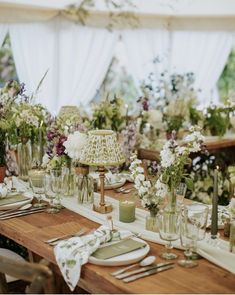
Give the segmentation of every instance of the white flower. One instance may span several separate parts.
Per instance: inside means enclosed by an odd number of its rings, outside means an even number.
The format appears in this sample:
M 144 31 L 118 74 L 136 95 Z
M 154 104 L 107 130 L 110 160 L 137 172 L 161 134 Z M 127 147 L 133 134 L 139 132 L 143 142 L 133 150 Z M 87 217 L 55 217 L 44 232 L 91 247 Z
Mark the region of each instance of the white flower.
M 155 185 L 157 197 L 158 196 L 162 198 L 165 198 L 166 194 L 167 196 L 168 190 L 168 189 L 166 185 L 159 180 L 161 179 L 158 179 Z
M 45 154 L 44 155 L 42 159 L 42 165 L 45 169 L 46 168 L 50 160 L 50 159 L 47 153 Z
M 235 216 L 235 198 L 232 198 L 229 204 L 229 210 L 233 216 L 234 214 Z
M 145 180 L 145 176 L 143 174 L 139 174 L 137 175 L 135 180 L 138 181 L 142 182 L 143 181 Z
M 160 152 L 161 160 L 161 166 L 165 168 L 169 167 L 169 166 L 173 165 L 176 159 L 175 154 L 173 154 L 171 150 L 166 146 L 164 146 L 162 151 Z
M 80 131 L 77 131 L 72 134 L 69 135 L 67 139 L 63 144 L 65 147 L 65 153 L 67 153 L 70 158 L 74 160 L 79 160 L 83 148 L 84 148 L 87 141 L 87 135 L 79 132 Z

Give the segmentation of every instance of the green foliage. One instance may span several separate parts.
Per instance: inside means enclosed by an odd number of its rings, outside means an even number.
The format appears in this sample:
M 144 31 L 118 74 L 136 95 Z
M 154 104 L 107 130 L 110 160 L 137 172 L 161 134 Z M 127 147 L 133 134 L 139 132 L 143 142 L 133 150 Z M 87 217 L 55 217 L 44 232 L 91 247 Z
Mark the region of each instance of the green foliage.
M 215 106 L 211 106 L 207 108 L 207 113 L 205 117 L 204 124 L 204 126 L 205 128 L 210 130 L 211 134 L 212 135 L 223 136 L 226 132 L 229 126 L 230 122 L 229 116 L 229 112 L 227 108 L 217 107 Z
M 220 95 L 222 101 L 225 102 L 230 95 L 231 92 L 235 92 L 235 49 L 233 49 L 230 54 L 226 65 L 220 78 L 218 82 L 218 86 Z
M 163 114 L 163 121 L 165 121 L 167 126 L 167 130 L 166 131 L 170 133 L 174 130 L 177 131 L 179 131 L 180 128 L 182 128 L 184 121 L 184 117 L 180 116 L 182 115 L 170 116 Z
M 191 106 L 189 109 L 189 114 L 190 124 L 191 122 L 192 126 L 194 125 L 198 125 L 199 121 L 203 119 L 203 115 L 201 111 L 197 110 L 195 107 Z
M 93 129 L 110 129 L 115 131 L 119 131 L 124 122 L 124 119 L 122 113 L 123 106 L 123 102 L 122 99 L 118 98 L 115 96 L 113 100 L 109 101 L 108 98 L 97 105 L 94 108 L 93 116 L 91 124 Z

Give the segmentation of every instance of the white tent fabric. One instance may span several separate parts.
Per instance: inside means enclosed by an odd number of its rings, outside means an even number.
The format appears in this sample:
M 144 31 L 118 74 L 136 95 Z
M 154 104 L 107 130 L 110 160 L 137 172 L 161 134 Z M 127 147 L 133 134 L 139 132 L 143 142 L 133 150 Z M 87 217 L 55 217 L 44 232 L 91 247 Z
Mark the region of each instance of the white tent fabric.
M 223 70 L 228 58 L 228 56 L 231 51 L 233 43 L 233 37 L 231 33 L 221 31 L 217 32 L 205 32 L 173 31 L 171 37 L 172 35 L 170 50 L 170 73 L 182 73 L 193 72 L 195 75 L 195 88 L 201 90 L 199 93 L 199 102 L 201 106 L 208 104 L 212 98 L 214 103 L 218 103 L 219 99 L 216 84 Z
M 24 82 L 29 93 L 35 92 L 36 89 L 41 79 L 48 69 L 48 74 L 44 80 L 36 99 L 39 102 L 46 106 L 51 111 L 55 111 L 56 104 L 55 102 L 56 98 L 58 75 L 57 51 L 58 49 L 56 42 L 57 33 L 56 22 L 50 21 L 51 22 L 37 23 L 31 23 L 12 25 L 10 27 L 10 35 L 13 53 L 17 72 L 20 82 Z
M 44 105 L 53 113 L 57 112 L 62 105 L 74 104 L 77 105 L 81 104 L 87 105 L 99 88 L 104 78 L 112 58 L 117 37 L 117 33 L 111 33 L 104 29 L 89 28 L 63 21 L 58 18 L 52 21 L 40 23 L 31 23 L 11 25 L 10 30 L 10 35 L 12 43 L 13 54 L 17 71 L 20 81 L 25 83 L 30 93 L 35 91 L 39 82 L 48 69 L 48 73 L 35 99 Z
M 0 24 L 0 47 L 1 47 L 6 36 L 8 29 L 8 25 L 6 24 Z
M 123 40 L 125 44 L 128 59 L 131 73 L 137 86 L 143 81 L 147 79 L 149 74 L 153 73 L 157 74 L 165 70 L 167 66 L 167 57 L 169 42 L 169 31 L 165 30 L 151 30 L 144 29 L 140 30 L 126 30 L 122 32 Z M 157 57 L 160 62 L 157 67 L 154 61 Z
M 171 32 L 166 30 L 137 30 L 133 31 L 129 30 L 123 32 L 123 40 L 126 46 L 131 72 L 138 88 L 144 80 L 146 80 L 151 72 L 155 74 L 158 78 L 160 72 L 167 71 L 173 73 L 184 74 L 188 72 L 194 72 L 196 80 L 194 88 L 202 90 L 198 94 L 200 99 L 199 104 L 202 106 L 210 103 L 212 92 L 213 94 L 213 102 L 218 103 L 218 96 L 216 84 L 226 63 L 228 56 L 232 49 L 233 37 L 231 33 L 219 31 L 220 32 L 175 31 Z M 158 56 L 159 62 L 153 64 L 153 60 Z

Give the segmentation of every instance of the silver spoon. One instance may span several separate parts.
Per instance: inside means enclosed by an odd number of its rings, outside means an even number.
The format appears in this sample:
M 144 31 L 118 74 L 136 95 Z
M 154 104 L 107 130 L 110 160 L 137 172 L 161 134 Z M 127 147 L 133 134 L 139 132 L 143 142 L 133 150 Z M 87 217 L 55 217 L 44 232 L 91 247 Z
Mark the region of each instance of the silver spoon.
M 32 205 L 33 204 L 30 203 L 26 204 L 18 208 L 16 208 L 9 210 L 5 210 L 5 211 L 0 213 L 0 216 L 5 215 L 7 212 L 7 214 L 15 211 L 19 211 L 28 209 L 32 207 Z
M 154 263 L 156 259 L 156 256 L 149 256 L 145 258 L 138 263 L 136 263 L 127 267 L 124 268 L 118 271 L 111 273 L 112 276 L 116 276 L 123 273 L 124 272 L 128 270 L 137 266 L 144 267 L 150 265 Z

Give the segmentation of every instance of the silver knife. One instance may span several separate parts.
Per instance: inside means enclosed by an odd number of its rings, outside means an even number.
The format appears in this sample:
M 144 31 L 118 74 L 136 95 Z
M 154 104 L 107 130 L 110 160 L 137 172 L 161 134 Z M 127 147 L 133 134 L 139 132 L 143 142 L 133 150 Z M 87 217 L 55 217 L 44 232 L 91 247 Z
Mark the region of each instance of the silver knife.
M 126 272 L 123 274 L 122 274 L 115 276 L 115 278 L 120 279 L 122 279 L 132 275 L 140 273 L 151 270 L 156 269 L 167 266 L 175 264 L 173 262 L 169 262 L 167 263 L 162 263 L 149 266 L 139 268 L 139 269 L 132 271 Z
M 22 216 L 28 215 L 36 213 L 43 212 L 45 211 L 45 208 L 36 208 L 38 209 L 34 208 L 36 209 L 24 212 L 20 212 L 16 214 L 10 214 L 12 215 L 8 214 L 10 215 L 0 217 L 0 220 L 4 220 L 17 217 Z
M 149 276 L 163 271 L 168 270 L 174 267 L 174 265 L 170 265 L 163 267 L 156 269 L 157 268 L 147 271 L 146 272 L 131 276 L 131 277 L 123 279 L 123 282 L 128 283 L 136 280 L 140 278 Z
M 17 210 L 17 209 L 13 211 L 10 210 L 10 212 L 6 211 L 0 215 L 0 218 L 11 216 L 18 215 L 18 214 L 27 212 L 36 211 L 40 209 L 45 209 L 46 207 L 46 205 L 45 205 L 41 207 L 34 207 L 27 209 L 21 210 Z

